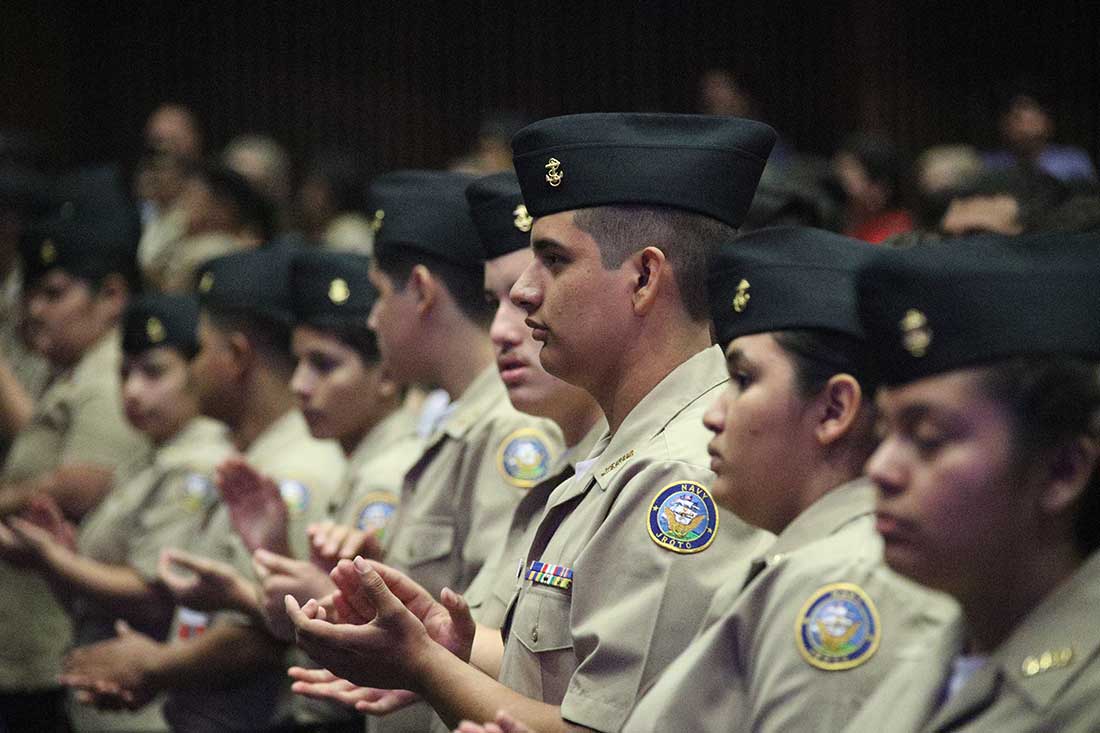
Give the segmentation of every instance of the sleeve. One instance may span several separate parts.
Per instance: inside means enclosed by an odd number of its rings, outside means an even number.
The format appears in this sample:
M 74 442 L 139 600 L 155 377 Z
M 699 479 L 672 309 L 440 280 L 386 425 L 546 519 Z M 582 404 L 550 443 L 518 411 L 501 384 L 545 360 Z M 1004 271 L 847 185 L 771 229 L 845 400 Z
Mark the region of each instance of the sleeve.
M 707 488 L 714 474 L 698 465 L 674 461 L 653 462 L 631 475 L 624 469 L 620 493 L 587 547 L 576 560 L 571 615 L 572 636 L 578 665 L 569 683 L 561 708 L 564 719 L 601 731 L 619 731 L 640 693 L 684 650 L 704 620 L 713 593 L 723 583 L 747 574 L 750 562 L 771 536 L 749 527 L 728 512 L 721 514 L 711 502 L 707 508 L 716 524 L 713 540 L 706 544 L 690 541 L 676 547 L 675 542 L 663 540 L 659 529 L 654 538 L 650 525 L 667 505 L 660 498 L 672 487 L 686 483 Z
M 117 379 L 104 377 L 74 392 L 69 402 L 69 424 L 62 446 L 59 465 L 87 463 L 106 466 L 117 469 L 126 467 L 133 463 L 136 457 L 144 454 L 146 447 L 145 439 L 127 424 L 121 409 Z

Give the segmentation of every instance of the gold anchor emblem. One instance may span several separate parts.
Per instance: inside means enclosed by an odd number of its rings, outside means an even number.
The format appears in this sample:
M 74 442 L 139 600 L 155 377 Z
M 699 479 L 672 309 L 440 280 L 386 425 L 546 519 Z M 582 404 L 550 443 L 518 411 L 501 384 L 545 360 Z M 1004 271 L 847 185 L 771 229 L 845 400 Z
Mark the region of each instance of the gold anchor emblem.
M 339 305 L 346 303 L 350 296 L 350 290 L 346 281 L 341 278 L 337 278 L 332 281 L 328 292 L 328 296 L 332 303 Z
M 748 292 L 751 286 L 747 279 L 742 279 L 738 285 L 732 303 L 733 310 L 737 313 L 741 313 L 746 309 L 752 294 Z
M 560 168 L 561 162 L 555 158 L 551 157 L 545 166 L 547 170 L 545 178 L 548 184 L 553 187 L 559 187 L 565 174 Z
M 146 333 L 150 343 L 156 344 L 165 340 L 166 336 L 166 330 L 162 322 L 157 317 L 150 317 L 146 323 Z
M 43 264 L 48 265 L 53 263 L 57 258 L 57 253 L 56 246 L 52 240 L 47 239 L 43 243 L 40 250 L 40 259 Z
M 513 210 L 514 220 L 514 226 L 520 231 L 525 233 L 531 230 L 533 223 L 533 217 L 530 216 L 525 205 L 521 203 Z
M 901 329 L 904 348 L 916 359 L 925 356 L 932 339 L 933 331 L 927 326 L 927 317 L 920 311 L 916 309 L 909 309 L 899 324 Z
M 374 213 L 370 226 L 373 232 L 377 233 L 381 229 L 385 215 L 384 210 L 378 208 Z
M 214 275 L 208 271 L 203 273 L 198 284 L 198 289 L 200 293 L 209 293 L 214 284 Z

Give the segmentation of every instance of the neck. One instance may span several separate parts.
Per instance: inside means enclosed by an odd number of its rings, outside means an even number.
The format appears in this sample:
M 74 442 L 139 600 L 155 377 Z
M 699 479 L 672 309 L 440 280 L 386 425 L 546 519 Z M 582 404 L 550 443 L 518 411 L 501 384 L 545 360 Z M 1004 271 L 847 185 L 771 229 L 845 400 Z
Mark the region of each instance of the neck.
M 1020 554 L 1013 563 L 1000 563 L 1005 570 L 998 572 L 987 563 L 983 565 L 979 580 L 966 594 L 955 594 L 962 607 L 968 632 L 968 653 L 988 654 L 1002 644 L 1027 615 L 1082 565 L 1083 561 L 1071 543 L 1030 549 Z
M 573 405 L 571 409 L 563 410 L 561 415 L 549 416 L 560 428 L 567 448 L 572 448 L 579 444 L 602 416 L 602 411 L 597 403 L 585 394 L 584 399 Z
M 700 323 L 687 321 L 675 328 L 663 329 L 641 329 L 624 354 L 619 355 L 615 369 L 589 390 L 595 398 L 607 419 L 611 433 L 615 433 L 629 414 L 645 396 L 676 368 L 712 344 L 709 323 L 705 321 Z
M 480 373 L 493 363 L 494 359 L 493 347 L 486 332 L 464 318 L 458 324 L 450 323 L 445 333 L 438 333 L 435 338 L 428 341 L 432 349 L 432 360 L 436 367 L 434 383 L 448 393 L 452 400 L 458 400 Z
M 378 425 L 397 410 L 401 405 L 400 400 L 394 399 L 372 411 L 372 414 L 362 428 L 348 435 L 340 437 L 338 441 L 346 457 L 350 457 L 354 452 Z
M 257 438 L 293 406 L 293 398 L 286 386 L 286 382 L 275 375 L 265 371 L 253 374 L 245 386 L 245 401 L 240 419 L 231 427 L 230 436 L 235 447 L 242 452 L 247 451 Z

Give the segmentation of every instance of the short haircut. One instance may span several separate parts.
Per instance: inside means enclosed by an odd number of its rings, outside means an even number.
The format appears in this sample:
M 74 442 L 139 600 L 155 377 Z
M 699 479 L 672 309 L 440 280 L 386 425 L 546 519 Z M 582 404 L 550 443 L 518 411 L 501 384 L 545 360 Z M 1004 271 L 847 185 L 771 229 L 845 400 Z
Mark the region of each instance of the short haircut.
M 376 335 L 368 326 L 366 316 L 358 319 L 346 318 L 337 318 L 329 316 L 320 316 L 316 318 L 299 321 L 297 325 L 316 329 L 336 339 L 358 353 L 363 362 L 368 365 L 374 365 L 379 363 L 381 358 Z
M 1077 357 L 1056 355 L 1052 356 L 1023 356 L 1006 359 L 983 369 L 983 388 L 994 399 L 1007 407 L 1014 421 L 1015 440 L 1021 468 L 1041 454 L 1079 436 L 1100 439 L 1100 371 L 1096 363 Z M 1074 540 L 1078 550 L 1086 556 L 1100 547 L 1100 470 L 1095 467 L 1086 488 L 1079 501 L 1074 519 Z
M 239 332 L 243 334 L 271 368 L 288 376 L 293 372 L 295 362 L 291 350 L 291 326 L 284 320 L 240 309 L 216 309 L 204 306 L 204 310 L 215 327 L 225 333 Z
M 735 228 L 708 216 L 669 207 L 638 205 L 616 205 L 581 209 L 575 215 L 573 224 L 593 237 L 599 248 L 604 268 L 617 268 L 631 255 L 650 245 L 661 249 L 672 268 L 685 309 L 692 320 L 703 321 L 709 319 L 709 304 L 705 285 L 712 256 L 719 246 L 732 240 L 738 234 Z
M 433 276 L 441 281 L 465 317 L 480 327 L 487 329 L 493 318 L 494 310 L 484 297 L 484 267 L 482 263 L 465 267 L 461 266 L 429 253 L 407 248 L 396 248 L 376 253 L 375 263 L 382 272 L 393 280 L 396 288 L 400 290 L 404 288 L 414 268 L 418 265 L 424 266 Z
M 867 344 L 851 335 L 825 329 L 791 329 L 772 333 L 775 340 L 794 363 L 796 383 L 803 398 L 809 398 L 819 394 L 833 376 L 839 374 L 849 374 L 859 382 L 867 404 L 877 387 L 870 365 Z

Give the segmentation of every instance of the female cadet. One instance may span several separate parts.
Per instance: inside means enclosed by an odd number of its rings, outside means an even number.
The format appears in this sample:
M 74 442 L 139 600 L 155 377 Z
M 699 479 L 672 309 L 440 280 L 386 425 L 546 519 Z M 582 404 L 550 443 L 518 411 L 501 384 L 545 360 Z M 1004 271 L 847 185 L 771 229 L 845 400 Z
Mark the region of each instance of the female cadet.
M 878 487 L 877 528 L 884 538 L 886 563 L 902 574 L 955 596 L 963 609 L 961 620 L 894 671 L 852 724 L 851 730 L 932 731 L 1095 731 L 1100 723 L 1100 639 L 1096 624 L 1100 595 L 1100 484 L 1096 469 L 1100 446 L 1100 319 L 1100 238 L 1038 237 L 1013 240 L 954 240 L 951 245 L 898 252 L 867 269 L 860 279 L 860 309 L 885 386 L 879 398 L 883 442 L 868 463 L 868 474 Z
M 184 538 L 194 513 L 215 496 L 210 478 L 217 463 L 230 453 L 223 426 L 199 415 L 197 397 L 188 383 L 189 362 L 197 350 L 197 302 L 180 296 L 147 296 L 130 303 L 123 320 L 121 382 L 122 403 L 128 422 L 150 439 L 156 449 L 149 465 L 116 486 L 81 524 L 74 544 L 65 538 L 71 526 L 65 524 L 54 505 L 41 498 L 36 523 L 14 516 L 0 532 L 6 553 L 18 552 L 45 577 L 74 618 L 77 645 L 90 644 L 115 635 L 115 619 L 121 618 L 162 637 L 174 611 L 170 600 L 156 582 L 156 561 L 160 543 Z M 86 706 L 73 706 L 69 712 L 76 730 L 153 730 L 166 728 L 156 705 L 137 713 L 103 713 Z

